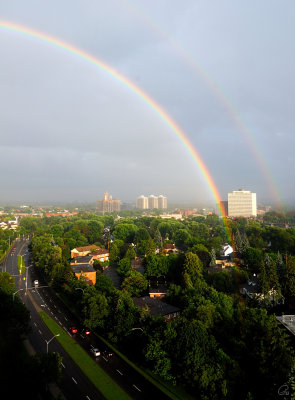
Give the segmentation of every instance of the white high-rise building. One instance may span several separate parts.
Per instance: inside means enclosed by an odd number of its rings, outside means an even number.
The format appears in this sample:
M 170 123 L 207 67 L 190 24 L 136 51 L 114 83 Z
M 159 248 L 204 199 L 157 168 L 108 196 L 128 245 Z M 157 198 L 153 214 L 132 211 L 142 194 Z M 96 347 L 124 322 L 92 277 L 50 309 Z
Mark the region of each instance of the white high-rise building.
M 167 197 L 163 196 L 164 195 L 159 195 L 158 200 L 158 208 L 161 209 L 167 209 Z
M 257 206 L 256 193 L 252 193 L 249 191 L 241 190 L 231 192 L 233 193 L 228 193 L 228 217 L 257 217 Z
M 146 197 L 143 195 L 139 196 L 136 200 L 136 208 L 141 209 L 148 209 L 148 197 Z
M 158 197 L 157 197 L 153 195 L 149 195 L 148 200 L 148 208 L 151 209 L 157 209 L 158 207 Z

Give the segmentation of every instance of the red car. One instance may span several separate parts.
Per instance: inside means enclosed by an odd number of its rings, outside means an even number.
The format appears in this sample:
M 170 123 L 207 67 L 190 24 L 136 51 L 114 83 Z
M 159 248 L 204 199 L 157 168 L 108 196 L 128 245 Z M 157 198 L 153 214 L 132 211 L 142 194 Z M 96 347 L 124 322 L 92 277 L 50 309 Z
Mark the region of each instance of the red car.
M 76 330 L 78 329 L 74 326 L 71 327 L 71 332 L 72 334 L 76 334 L 78 330 Z

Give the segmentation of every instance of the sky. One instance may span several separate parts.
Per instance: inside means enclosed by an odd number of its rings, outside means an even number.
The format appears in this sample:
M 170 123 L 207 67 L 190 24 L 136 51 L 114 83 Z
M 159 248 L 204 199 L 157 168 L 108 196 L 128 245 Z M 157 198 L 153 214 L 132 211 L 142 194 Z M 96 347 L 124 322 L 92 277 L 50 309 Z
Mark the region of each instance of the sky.
M 292 183 L 295 170 L 295 81 L 294 24 L 295 4 L 293 0 L 278 1 L 270 0 L 253 1 L 222 0 L 201 1 L 151 0 L 147 1 L 123 0 L 83 0 L 67 1 L 10 0 L 0 2 L 0 21 L 19 25 L 50 35 L 92 55 L 128 79 L 158 104 L 180 128 L 204 162 L 222 198 L 227 200 L 227 193 L 241 188 L 257 193 L 258 204 L 295 204 L 295 187 Z M 169 203 L 215 204 L 215 199 L 201 170 L 177 135 L 145 101 L 113 77 L 83 59 L 50 44 L 0 27 L 0 121 L 1 149 L 0 202 L 95 202 L 107 191 L 124 202 L 134 202 L 138 195 L 166 195 Z

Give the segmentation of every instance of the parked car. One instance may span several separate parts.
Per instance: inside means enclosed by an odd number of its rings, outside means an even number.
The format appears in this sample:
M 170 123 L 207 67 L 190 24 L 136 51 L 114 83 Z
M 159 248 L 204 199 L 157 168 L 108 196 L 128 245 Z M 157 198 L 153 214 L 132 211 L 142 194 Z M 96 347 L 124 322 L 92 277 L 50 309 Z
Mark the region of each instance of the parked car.
M 100 356 L 100 353 L 99 349 L 93 346 L 90 347 L 90 352 L 96 357 Z

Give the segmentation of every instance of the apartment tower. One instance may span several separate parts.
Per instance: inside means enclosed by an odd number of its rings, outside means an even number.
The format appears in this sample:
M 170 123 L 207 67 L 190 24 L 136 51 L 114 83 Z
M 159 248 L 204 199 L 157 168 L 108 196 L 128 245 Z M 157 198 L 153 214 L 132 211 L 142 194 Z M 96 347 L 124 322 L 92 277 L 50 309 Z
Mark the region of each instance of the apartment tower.
M 228 193 L 228 217 L 257 217 L 257 208 L 256 193 L 252 193 L 241 189 L 240 190 L 231 192 L 233 193 Z

